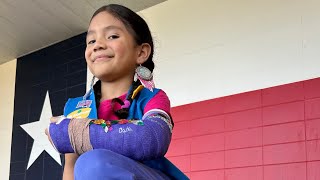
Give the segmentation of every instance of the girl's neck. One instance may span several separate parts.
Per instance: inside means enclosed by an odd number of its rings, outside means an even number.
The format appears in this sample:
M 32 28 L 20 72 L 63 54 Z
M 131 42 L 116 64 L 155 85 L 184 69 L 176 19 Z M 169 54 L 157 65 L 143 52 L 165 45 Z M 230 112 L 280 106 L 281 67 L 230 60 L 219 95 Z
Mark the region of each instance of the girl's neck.
M 119 80 L 110 82 L 101 81 L 101 101 L 109 99 L 112 99 L 120 96 L 128 92 L 129 89 L 132 83 L 133 79 L 127 78 Z

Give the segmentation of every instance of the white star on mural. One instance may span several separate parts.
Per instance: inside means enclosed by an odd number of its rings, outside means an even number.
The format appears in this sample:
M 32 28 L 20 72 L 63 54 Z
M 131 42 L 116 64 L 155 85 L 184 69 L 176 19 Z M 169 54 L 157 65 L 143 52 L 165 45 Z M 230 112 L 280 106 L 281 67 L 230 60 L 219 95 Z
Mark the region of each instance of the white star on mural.
M 50 122 L 50 118 L 52 117 L 52 113 L 51 108 L 49 96 L 47 91 L 46 95 L 45 100 L 42 111 L 39 121 L 34 122 L 21 125 L 20 125 L 34 140 L 31 152 L 28 163 L 27 169 L 30 167 L 43 151 L 46 151 L 57 163 L 61 165 L 61 161 L 59 153 L 57 152 L 51 144 L 44 132 L 45 128 L 47 128 Z

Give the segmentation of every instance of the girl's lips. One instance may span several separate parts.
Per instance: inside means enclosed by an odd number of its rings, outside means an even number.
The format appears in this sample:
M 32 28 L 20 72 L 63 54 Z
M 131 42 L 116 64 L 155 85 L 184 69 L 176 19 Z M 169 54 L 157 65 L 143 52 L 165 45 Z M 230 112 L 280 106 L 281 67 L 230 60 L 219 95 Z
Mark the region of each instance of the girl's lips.
M 100 55 L 95 57 L 93 62 L 96 62 L 109 60 L 114 57 L 112 56 L 104 55 Z

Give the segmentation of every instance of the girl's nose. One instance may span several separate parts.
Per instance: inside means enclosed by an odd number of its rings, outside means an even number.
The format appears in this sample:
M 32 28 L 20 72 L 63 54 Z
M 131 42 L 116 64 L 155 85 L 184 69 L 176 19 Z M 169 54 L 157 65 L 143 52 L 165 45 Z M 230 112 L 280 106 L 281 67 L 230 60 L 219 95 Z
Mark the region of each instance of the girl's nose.
M 106 43 L 104 40 L 98 39 L 97 39 L 94 46 L 94 51 L 103 50 L 107 48 Z

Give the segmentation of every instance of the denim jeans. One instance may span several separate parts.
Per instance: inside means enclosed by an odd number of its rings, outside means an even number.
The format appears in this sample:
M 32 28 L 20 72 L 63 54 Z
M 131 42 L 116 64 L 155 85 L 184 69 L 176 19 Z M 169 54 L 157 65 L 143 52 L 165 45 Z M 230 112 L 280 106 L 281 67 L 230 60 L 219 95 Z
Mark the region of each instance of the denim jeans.
M 101 149 L 94 149 L 83 154 L 78 158 L 75 164 L 74 172 L 75 180 L 145 180 L 169 180 L 169 178 L 161 172 L 157 170 L 151 168 L 141 163 L 124 156 L 120 154 L 115 153 L 109 150 Z

